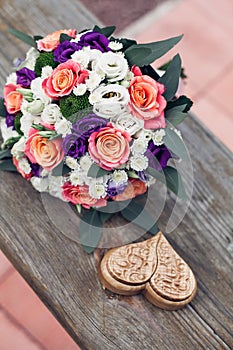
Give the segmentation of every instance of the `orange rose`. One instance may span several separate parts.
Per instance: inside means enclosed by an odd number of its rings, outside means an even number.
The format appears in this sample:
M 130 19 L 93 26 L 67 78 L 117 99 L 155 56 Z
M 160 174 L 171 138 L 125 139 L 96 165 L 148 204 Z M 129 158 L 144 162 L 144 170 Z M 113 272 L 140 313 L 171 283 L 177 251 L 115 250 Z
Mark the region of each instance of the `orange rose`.
M 124 192 L 121 193 L 112 198 L 113 200 L 118 201 L 124 201 L 133 198 L 146 192 L 147 190 L 147 184 L 142 181 L 138 179 L 129 179 L 129 181 L 128 185 L 124 191 Z
M 49 52 L 54 50 L 60 43 L 60 35 L 63 33 L 68 35 L 72 37 L 73 38 L 75 38 L 76 32 L 76 30 L 74 29 L 70 29 L 68 30 L 62 30 L 56 31 L 37 41 L 37 47 L 39 51 L 45 51 Z
M 144 128 L 149 129 L 165 128 L 166 127 L 164 115 L 164 110 L 166 106 L 166 101 L 162 94 L 164 93 L 165 89 L 164 85 L 157 82 L 152 78 L 146 75 L 139 75 L 134 77 L 131 81 L 129 89 L 130 99 L 130 103 L 129 105 L 133 113 L 140 119 L 144 120 Z
M 86 70 L 82 70 L 80 64 L 75 62 L 71 60 L 69 60 L 57 66 L 53 71 L 51 75 L 43 81 L 42 86 L 46 94 L 51 98 L 56 99 L 65 95 L 69 95 L 75 86 L 80 83 L 84 83 L 85 79 L 88 77 L 88 73 Z
M 62 138 L 57 138 L 48 142 L 47 138 L 43 137 L 38 134 L 38 130 L 31 128 L 29 132 L 29 136 L 26 142 L 24 152 L 28 158 L 33 164 L 37 163 L 45 169 L 51 171 L 63 160 L 64 154 L 62 148 Z
M 74 204 L 79 204 L 88 209 L 93 206 L 98 207 L 106 206 L 107 202 L 106 199 L 96 199 L 91 197 L 89 193 L 89 188 L 87 185 L 81 186 L 75 186 L 70 183 L 71 182 L 66 182 L 63 186 L 63 195 L 64 199 Z
M 16 89 L 21 87 L 21 85 L 10 84 L 6 84 L 4 88 L 4 98 L 5 102 L 4 103 L 8 112 L 8 113 L 13 114 L 19 111 L 20 111 L 23 98 L 23 95 L 16 91 Z

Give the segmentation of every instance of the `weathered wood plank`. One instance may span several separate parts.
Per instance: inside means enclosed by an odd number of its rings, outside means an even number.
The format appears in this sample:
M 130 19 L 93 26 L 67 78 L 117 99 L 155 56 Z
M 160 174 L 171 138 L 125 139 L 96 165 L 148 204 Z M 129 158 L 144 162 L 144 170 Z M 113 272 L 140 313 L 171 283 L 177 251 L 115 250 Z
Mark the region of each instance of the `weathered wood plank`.
M 233 219 L 232 214 L 233 172 L 232 165 L 233 155 L 193 117 L 182 125 L 183 134 L 191 155 L 194 172 L 194 191 L 190 207 L 183 221 L 175 231 L 167 236 L 173 246 L 192 268 L 197 278 L 199 288 L 197 296 L 189 306 L 182 310 L 171 312 L 162 311 L 149 304 L 142 296 L 122 297 L 103 291 L 97 277 L 97 270 L 102 251 L 97 251 L 93 256 L 86 255 L 77 243 L 66 237 L 57 226 L 61 211 L 53 215 L 47 211 L 48 197 L 42 196 L 33 190 L 29 183 L 16 174 L 0 173 L 0 246 L 22 275 L 63 325 L 82 349 L 191 349 L 230 349 L 233 343 L 232 328 L 233 307 L 232 302 L 232 256 L 233 248 L 232 237 Z M 17 0 L 1 1 L 0 24 L 0 84 L 4 84 L 4 76 L 10 72 L 10 60 L 17 56 L 21 56 L 26 47 L 16 39 L 11 38 L 4 30 L 10 25 L 33 34 L 44 34 L 61 27 L 75 27 L 79 29 L 90 26 L 95 20 L 80 7 L 77 1 L 38 1 L 34 3 L 28 0 Z M 74 221 L 67 229 L 73 237 L 78 233 Z M 166 226 L 167 215 L 163 213 L 160 222 L 162 228 Z M 168 211 L 173 207 L 173 200 L 167 202 Z M 56 199 L 51 200 L 56 206 Z

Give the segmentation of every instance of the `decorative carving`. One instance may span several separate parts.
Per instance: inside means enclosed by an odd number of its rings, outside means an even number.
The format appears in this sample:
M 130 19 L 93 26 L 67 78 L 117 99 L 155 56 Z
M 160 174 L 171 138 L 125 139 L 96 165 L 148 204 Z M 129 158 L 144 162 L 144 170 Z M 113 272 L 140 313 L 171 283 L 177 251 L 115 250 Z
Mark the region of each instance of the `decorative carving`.
M 194 298 L 197 289 L 195 277 L 189 267 L 173 249 L 160 231 L 157 235 L 143 242 L 135 243 L 112 249 L 105 255 L 101 263 L 99 276 L 103 287 L 108 289 L 116 293 L 124 295 L 131 295 L 136 294 L 142 291 L 146 298 L 153 304 L 165 309 L 174 310 L 184 306 Z

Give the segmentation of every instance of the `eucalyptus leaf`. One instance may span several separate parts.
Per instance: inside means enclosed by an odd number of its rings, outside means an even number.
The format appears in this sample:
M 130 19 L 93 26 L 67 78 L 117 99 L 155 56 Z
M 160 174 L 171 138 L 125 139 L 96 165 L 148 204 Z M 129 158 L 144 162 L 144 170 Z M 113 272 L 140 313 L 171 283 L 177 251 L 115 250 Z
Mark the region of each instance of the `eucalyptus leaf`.
M 2 160 L 6 158 L 11 158 L 12 157 L 11 153 L 9 149 L 4 149 L 6 150 L 1 150 L 0 153 L 0 160 Z
M 177 126 L 179 124 L 184 121 L 184 120 L 188 115 L 189 114 L 185 113 L 181 111 L 185 108 L 185 105 L 181 105 L 181 106 L 174 107 L 173 109 L 169 109 L 168 111 L 165 111 L 165 116 L 166 120 L 168 120 L 173 126 Z
M 173 130 L 167 127 L 165 130 L 166 134 L 164 137 L 164 142 L 168 149 L 170 150 L 177 155 L 177 156 L 185 161 L 188 161 L 189 158 L 188 155 L 184 142 L 177 133 Z
M 93 209 L 89 209 L 91 210 L 86 210 L 81 218 L 79 228 L 80 235 L 79 233 L 80 242 L 85 252 L 89 254 L 93 252 L 95 248 L 98 244 L 101 238 L 102 232 L 102 223 L 98 211 Z
M 155 80 L 157 81 L 160 77 L 158 73 L 155 71 L 151 65 L 146 65 L 148 66 L 141 67 L 141 70 L 143 75 L 147 75 L 151 77 Z
M 90 167 L 88 171 L 88 172 L 87 176 L 89 177 L 96 178 L 101 177 L 108 174 L 109 172 L 106 170 L 101 168 L 95 163 L 93 163 Z
M 127 49 L 133 45 L 135 45 L 138 43 L 134 40 L 125 38 L 120 38 L 122 39 L 117 39 L 118 42 L 119 41 L 123 46 L 122 52 L 123 50 L 123 52 L 127 50 L 125 49 Z M 116 40 L 115 38 L 111 38 L 114 40 Z
M 102 34 L 106 36 L 106 37 L 110 37 L 112 35 L 116 28 L 115 26 L 109 26 L 101 28 L 100 27 L 96 25 L 93 29 L 94 32 L 97 32 Z
M 60 36 L 60 43 L 64 42 L 65 41 L 71 41 L 72 37 L 64 33 L 61 33 Z
M 128 206 L 121 211 L 121 214 L 124 218 L 130 222 L 132 222 L 140 227 L 153 234 L 156 234 L 159 230 L 157 225 L 152 215 L 145 209 L 144 205 L 143 205 L 134 199 L 128 205 Z
M 12 161 L 12 159 L 5 159 L 7 160 L 2 160 L 0 163 L 0 170 L 3 171 L 8 171 L 17 172 L 17 170 Z
M 62 176 L 70 172 L 71 170 L 66 164 L 65 165 L 63 161 L 57 165 L 52 171 L 52 175 L 55 176 Z
M 184 110 L 183 108 L 182 112 L 188 112 L 192 106 L 193 104 L 193 102 L 187 97 L 183 95 L 180 96 L 180 97 L 174 100 L 170 101 L 168 101 L 166 108 L 166 110 L 168 110 L 178 106 L 184 106 Z
M 165 85 L 165 91 L 163 95 L 167 101 L 171 100 L 174 96 L 178 88 L 180 76 L 181 68 L 181 59 L 178 53 L 171 61 L 166 71 L 160 79 L 159 77 L 159 82 Z
M 29 35 L 22 32 L 16 29 L 10 28 L 8 28 L 7 31 L 8 32 L 16 37 L 25 43 L 35 48 L 37 48 L 37 45 L 34 39 L 32 38 L 34 37 L 29 36 Z
M 180 198 L 183 200 L 187 200 L 187 196 L 183 182 L 181 177 L 176 168 L 169 166 L 167 166 L 164 170 L 164 176 L 165 174 L 167 188 L 171 190 L 173 192 Z
M 166 180 L 164 175 L 163 172 L 160 172 L 151 167 L 149 167 L 148 166 L 147 171 L 149 174 L 150 175 L 157 180 L 163 183 L 164 184 L 166 184 Z
M 160 41 L 144 44 L 131 45 L 127 50 L 126 48 L 125 55 L 131 67 L 135 64 L 141 67 L 146 65 L 150 65 L 154 61 L 162 56 L 175 46 L 181 39 L 184 36 L 182 35 L 179 36 Z
M 35 36 L 33 36 L 34 41 L 37 41 L 43 39 L 43 36 L 37 35 Z
M 4 98 L 0 98 L 0 117 L 6 117 L 7 112 L 6 109 L 5 105 L 4 104 Z

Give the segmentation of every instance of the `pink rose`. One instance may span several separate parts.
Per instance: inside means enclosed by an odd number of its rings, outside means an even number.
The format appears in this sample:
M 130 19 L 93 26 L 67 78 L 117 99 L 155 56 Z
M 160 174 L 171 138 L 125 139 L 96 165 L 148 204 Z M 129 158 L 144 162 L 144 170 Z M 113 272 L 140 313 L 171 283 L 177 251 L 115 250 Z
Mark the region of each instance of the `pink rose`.
M 126 132 L 121 130 L 114 127 L 109 122 L 108 126 L 107 126 L 96 132 L 93 132 L 89 139 L 89 146 L 88 150 L 92 158 L 98 165 L 104 169 L 109 170 L 116 168 L 122 164 L 125 164 L 128 160 L 130 152 L 130 148 L 129 143 L 131 140 L 131 136 Z
M 64 153 L 62 149 L 62 138 L 57 138 L 53 140 L 49 141 L 47 138 L 43 137 L 38 134 L 38 130 L 31 128 L 29 132 L 29 136 L 26 142 L 24 152 L 30 161 L 34 164 L 38 164 L 48 171 L 52 171 L 52 169 L 56 167 L 62 160 L 64 156 Z
M 127 186 L 123 192 L 111 198 L 114 200 L 117 201 L 124 201 L 133 198 L 146 192 L 147 190 L 147 185 L 142 181 L 138 179 L 134 179 L 130 178 Z
M 10 84 L 6 84 L 4 88 L 4 98 L 5 102 L 4 103 L 8 112 L 8 113 L 13 114 L 19 111 L 20 111 L 23 98 L 23 95 L 16 91 L 17 88 L 21 88 L 21 85 Z
M 70 183 L 71 182 L 66 182 L 63 186 L 63 192 L 62 192 L 64 199 L 74 204 L 79 204 L 88 209 L 93 206 L 98 207 L 106 206 L 107 202 L 105 198 L 99 199 L 92 198 L 89 193 L 89 188 L 87 185 L 81 186 L 75 186 Z
M 68 30 L 62 30 L 56 31 L 44 37 L 44 38 L 37 41 L 37 47 L 39 51 L 44 51 L 49 52 L 54 50 L 60 43 L 60 35 L 63 33 L 68 35 L 72 37 L 73 38 L 75 38 L 76 34 L 76 30 L 74 29 L 70 29 Z
M 80 83 L 84 83 L 86 78 L 88 77 L 88 73 L 86 70 L 82 70 L 80 64 L 75 62 L 71 60 L 66 61 L 66 62 L 59 65 L 55 68 L 50 76 L 43 81 L 42 86 L 46 94 L 51 98 L 56 99 L 65 95 L 69 95 L 75 86 Z
M 138 66 L 134 65 L 133 65 L 131 69 L 131 71 L 134 75 L 135 76 L 142 76 L 142 74 L 141 70 Z
M 157 82 L 152 78 L 146 75 L 138 76 L 140 75 L 134 77 L 131 81 L 129 89 L 130 99 L 129 105 L 133 113 L 138 118 L 144 120 L 144 128 L 148 129 L 152 129 L 165 128 L 166 126 L 164 115 L 164 110 L 167 104 L 165 99 L 162 95 L 165 90 L 164 85 Z

